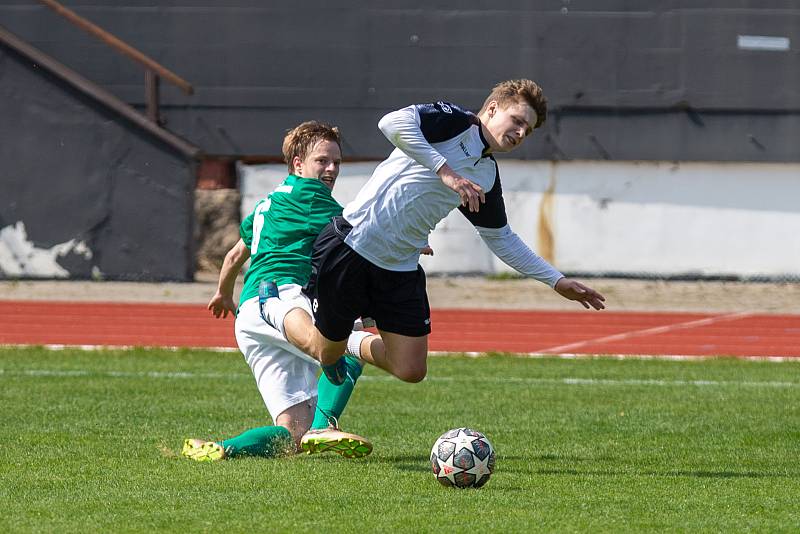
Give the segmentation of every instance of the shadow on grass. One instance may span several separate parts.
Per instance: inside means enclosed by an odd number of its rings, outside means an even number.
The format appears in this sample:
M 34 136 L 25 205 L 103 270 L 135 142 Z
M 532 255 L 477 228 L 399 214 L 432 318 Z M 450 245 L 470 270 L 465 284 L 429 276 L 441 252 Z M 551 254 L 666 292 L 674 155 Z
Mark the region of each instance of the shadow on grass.
M 387 455 L 373 456 L 370 458 L 371 462 L 385 463 L 390 465 L 396 469 L 409 472 L 428 472 L 431 470 L 429 457 L 416 454 L 394 454 L 392 455 Z
M 543 475 L 597 476 L 637 475 L 642 476 L 680 477 L 732 479 L 739 478 L 797 478 L 800 473 L 779 473 L 744 471 L 740 472 L 732 471 L 693 470 L 647 471 L 629 470 L 597 470 L 574 468 L 554 468 L 538 468 L 534 472 Z M 543 454 L 531 458 L 535 461 L 552 464 L 558 462 L 566 464 L 582 464 L 586 462 L 614 462 L 620 459 L 613 456 L 602 456 L 588 457 L 572 455 Z M 521 459 L 518 457 L 509 457 L 509 459 Z
M 514 455 L 504 455 L 498 459 L 499 470 L 505 473 L 527 473 L 541 475 L 592 476 L 639 476 L 684 477 L 729 479 L 742 478 L 800 478 L 800 473 L 776 473 L 745 471 L 741 472 L 729 471 L 690 470 L 657 471 L 605 470 L 580 469 L 572 468 L 536 468 L 533 463 L 545 461 L 579 462 L 608 460 L 614 458 L 597 458 L 569 457 L 550 455 L 544 455 L 533 457 Z M 385 463 L 398 470 L 409 472 L 430 472 L 429 458 L 418 454 L 394 454 L 369 457 L 371 462 Z M 507 462 L 519 462 L 529 462 L 530 468 L 518 468 L 509 466 Z
M 396 463 L 393 467 L 399 470 L 409 472 L 422 472 L 426 473 L 431 472 L 431 467 L 427 463 L 423 465 L 419 464 L 405 463 Z
M 372 457 L 371 461 L 390 464 L 394 468 L 402 471 L 415 472 L 431 472 L 431 467 L 429 457 L 424 457 L 414 454 L 399 454 L 376 457 Z M 527 457 L 519 456 L 504 456 L 497 460 L 498 464 L 503 464 L 502 471 L 509 473 L 534 473 L 538 471 L 532 468 L 518 468 L 509 466 L 506 462 L 512 460 L 516 461 L 527 460 Z

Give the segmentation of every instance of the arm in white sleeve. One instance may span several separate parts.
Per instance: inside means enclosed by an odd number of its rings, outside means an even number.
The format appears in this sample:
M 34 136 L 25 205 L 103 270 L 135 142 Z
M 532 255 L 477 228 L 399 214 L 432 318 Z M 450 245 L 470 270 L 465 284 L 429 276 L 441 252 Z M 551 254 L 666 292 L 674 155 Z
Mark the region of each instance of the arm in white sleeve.
M 435 173 L 446 163 L 446 159 L 436 150 L 430 144 L 425 138 L 420 127 L 421 122 L 416 106 L 409 106 L 390 113 L 380 119 L 378 127 L 392 144 L 421 165 L 429 169 Z
M 554 287 L 563 275 L 545 260 L 532 251 L 511 229 L 508 224 L 500 228 L 475 227 L 480 236 L 494 254 L 505 263 L 522 274 L 533 278 Z

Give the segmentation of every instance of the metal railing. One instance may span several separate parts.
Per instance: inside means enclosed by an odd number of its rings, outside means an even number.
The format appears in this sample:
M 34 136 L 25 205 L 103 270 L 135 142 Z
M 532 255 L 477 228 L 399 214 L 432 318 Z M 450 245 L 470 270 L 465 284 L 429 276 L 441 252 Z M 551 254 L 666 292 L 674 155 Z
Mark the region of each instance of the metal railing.
M 196 160 L 201 154 L 201 150 L 184 139 L 161 127 L 156 123 L 106 90 L 70 69 L 53 58 L 29 44 L 0 25 L 0 42 L 37 65 L 47 70 L 82 93 L 107 107 L 171 146 L 186 156 Z
M 39 0 L 39 2 L 50 8 L 63 17 L 81 29 L 89 33 L 116 50 L 144 67 L 145 71 L 145 93 L 146 115 L 153 122 L 160 123 L 159 106 L 159 81 L 161 77 L 181 89 L 187 95 L 193 94 L 194 90 L 191 84 L 154 60 L 88 20 L 62 5 L 55 0 Z
M 142 53 L 126 44 L 114 36 L 52 0 L 39 0 L 44 4 L 52 8 L 82 28 L 97 36 L 109 45 L 145 67 L 145 95 L 147 110 L 145 115 L 109 92 L 30 44 L 0 25 L 0 43 L 29 60 L 36 66 L 42 67 L 80 92 L 100 103 L 169 145 L 187 157 L 198 160 L 202 155 L 201 149 L 179 136 L 162 127 L 159 120 L 158 86 L 160 78 L 164 78 L 188 94 L 194 93 L 192 85 Z

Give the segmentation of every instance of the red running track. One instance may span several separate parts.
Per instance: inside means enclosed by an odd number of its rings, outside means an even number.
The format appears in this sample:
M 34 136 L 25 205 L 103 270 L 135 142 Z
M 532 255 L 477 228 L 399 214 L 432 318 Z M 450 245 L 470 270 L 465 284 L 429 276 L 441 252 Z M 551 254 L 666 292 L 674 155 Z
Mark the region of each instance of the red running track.
M 504 311 L 435 309 L 432 314 L 433 333 L 430 338 L 430 350 L 435 351 L 458 352 L 493 352 L 573 354 L 800 357 L 800 315 L 665 313 L 570 311 Z M 77 345 L 199 347 L 235 347 L 232 319 L 214 319 L 203 305 L 84 302 L 0 301 L 0 344 L 23 345 Z

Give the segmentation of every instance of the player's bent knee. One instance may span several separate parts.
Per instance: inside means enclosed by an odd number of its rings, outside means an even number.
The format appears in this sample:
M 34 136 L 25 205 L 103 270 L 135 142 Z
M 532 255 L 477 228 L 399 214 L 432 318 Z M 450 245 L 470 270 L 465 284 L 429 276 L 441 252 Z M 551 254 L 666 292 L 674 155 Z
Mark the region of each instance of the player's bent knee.
M 426 377 L 427 371 L 427 367 L 423 362 L 423 366 L 404 366 L 396 368 L 393 373 L 396 377 L 403 381 L 411 383 L 417 383 L 421 381 Z
M 315 341 L 313 345 L 313 350 L 310 354 L 319 361 L 324 364 L 327 365 L 334 363 L 343 355 L 347 347 L 347 340 L 339 341 L 332 341 L 320 335 Z
M 419 337 L 412 337 L 381 331 L 382 336 L 385 346 L 388 369 L 394 376 L 406 382 L 414 383 L 422 381 L 427 373 L 427 336 Z

